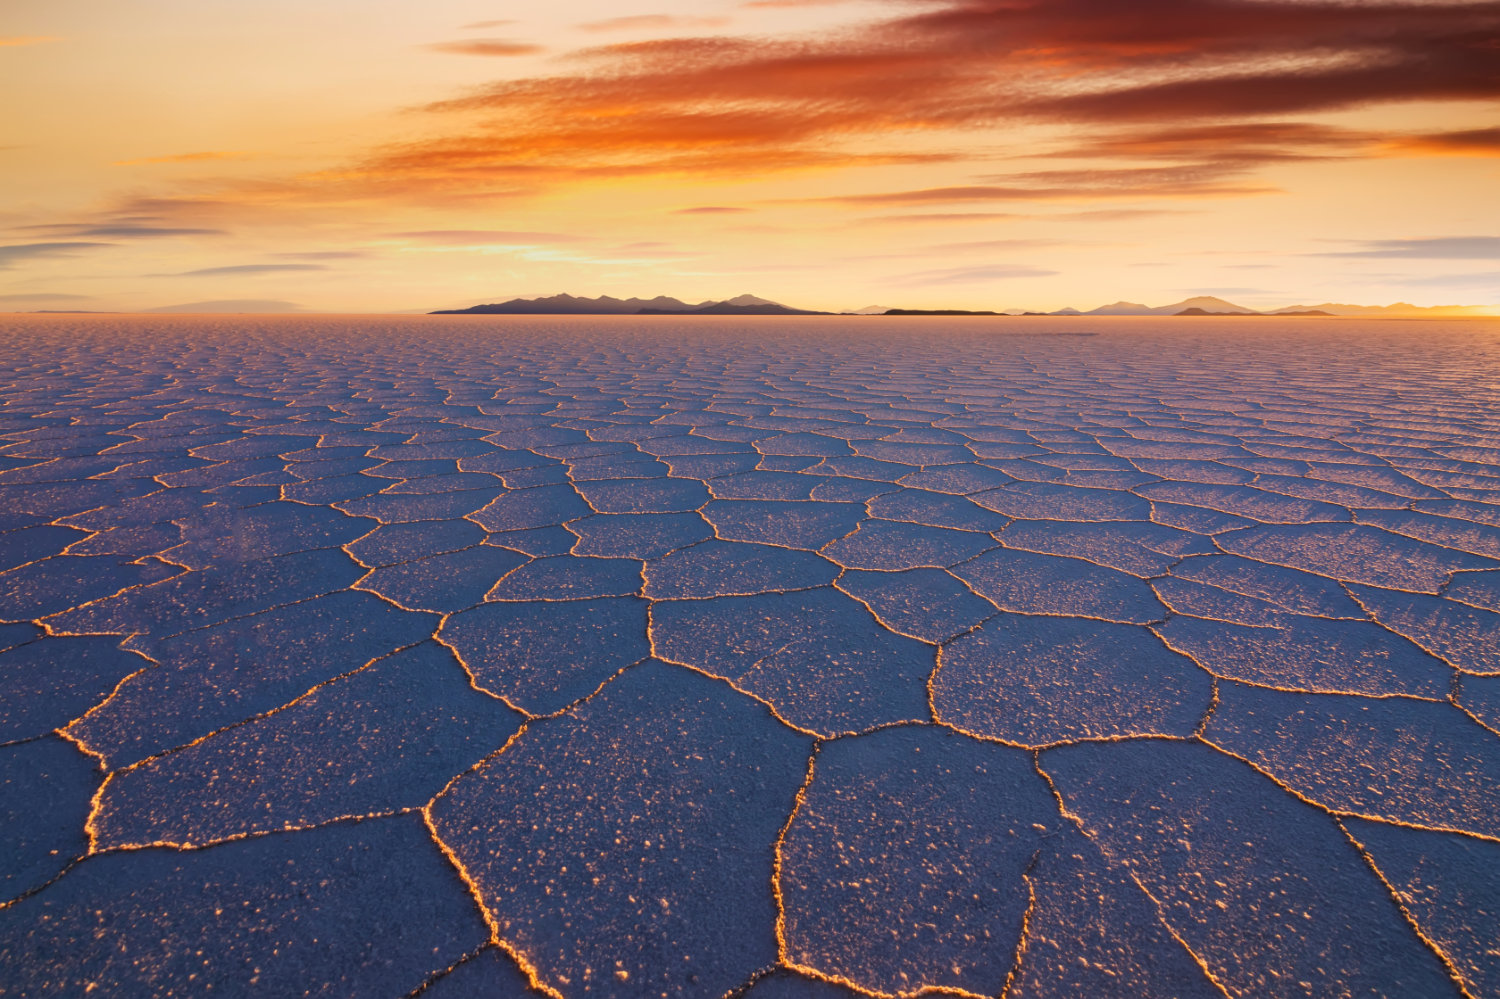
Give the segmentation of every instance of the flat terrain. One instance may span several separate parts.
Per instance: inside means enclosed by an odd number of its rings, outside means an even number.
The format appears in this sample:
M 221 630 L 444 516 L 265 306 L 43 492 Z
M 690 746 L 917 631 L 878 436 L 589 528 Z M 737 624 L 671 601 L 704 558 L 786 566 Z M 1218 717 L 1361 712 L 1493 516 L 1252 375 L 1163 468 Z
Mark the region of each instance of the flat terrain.
M 0 891 L 0 996 L 679 996 L 830 999 L 858 994 L 1053 997 L 1497 996 L 1500 978 L 1500 323 L 1283 320 L 56 317 L 0 319 Z

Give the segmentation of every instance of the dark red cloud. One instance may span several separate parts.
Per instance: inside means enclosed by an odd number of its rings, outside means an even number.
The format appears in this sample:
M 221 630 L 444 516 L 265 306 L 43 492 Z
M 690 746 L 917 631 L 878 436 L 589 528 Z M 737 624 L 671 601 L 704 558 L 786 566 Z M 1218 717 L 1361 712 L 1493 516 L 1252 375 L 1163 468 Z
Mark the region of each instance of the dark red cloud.
M 1500 156 L 1500 127 L 1403 136 L 1392 140 L 1391 145 L 1396 151 L 1424 155 Z
M 502 82 L 427 108 L 462 123 L 451 137 L 390 150 L 362 164 L 354 174 L 479 185 L 499 179 L 662 172 L 728 173 L 911 161 L 890 139 L 928 132 L 964 156 L 962 134 L 978 132 L 1003 149 L 1008 129 L 1018 123 L 1064 124 L 1084 134 L 1110 127 L 1066 154 L 1168 160 L 1210 176 L 1116 181 L 1099 177 L 1051 183 L 1040 177 L 1007 180 L 977 199 L 1096 197 L 1128 189 L 1144 195 L 1248 193 L 1263 186 L 1231 179 L 1256 162 L 1373 154 L 1372 137 L 1297 120 L 1310 113 L 1408 101 L 1465 101 L 1500 97 L 1500 2 L 1284 0 L 890 0 L 893 17 L 834 35 L 812 39 L 670 38 L 587 49 L 571 57 L 573 72 Z M 1406 151 L 1438 151 L 1439 139 Z M 1470 142 L 1482 146 L 1488 141 L 1481 129 Z
M 806 39 L 681 37 L 590 47 L 560 61 L 561 73 L 495 83 L 418 110 L 429 138 L 387 147 L 341 169 L 220 195 L 240 204 L 399 198 L 457 204 L 532 194 L 562 182 L 668 173 L 749 177 L 776 171 L 976 161 L 992 171 L 1029 155 L 1110 160 L 1109 168 L 1010 172 L 945 187 L 865 194 L 851 191 L 833 201 L 930 207 L 940 213 L 948 203 L 1241 196 L 1271 191 L 1254 173 L 1276 162 L 1386 155 L 1491 155 L 1500 141 L 1488 120 L 1449 132 L 1409 136 L 1342 129 L 1307 119 L 1313 114 L 1407 102 L 1467 102 L 1500 100 L 1500 1 L 1375 0 L 886 0 L 885 19 Z M 444 50 L 478 54 L 521 54 L 525 44 L 481 39 L 450 43 Z M 1049 126 L 1046 146 L 1037 145 L 1035 126 Z M 759 5 L 798 5 L 802 0 L 757 0 Z M 204 218 L 213 214 L 199 199 L 187 199 Z

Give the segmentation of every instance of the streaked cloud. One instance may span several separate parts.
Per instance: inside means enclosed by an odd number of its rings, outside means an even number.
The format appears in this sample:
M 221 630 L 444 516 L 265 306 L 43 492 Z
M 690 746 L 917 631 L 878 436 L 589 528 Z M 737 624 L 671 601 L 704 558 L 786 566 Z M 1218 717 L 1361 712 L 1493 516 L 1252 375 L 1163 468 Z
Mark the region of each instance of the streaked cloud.
M 1322 256 L 1353 258 L 1456 260 L 1477 260 L 1500 259 L 1500 237 L 1480 236 L 1476 237 L 1448 237 L 1417 239 L 1396 239 L 1368 241 L 1358 250 L 1318 254 Z
M 810 7 L 832 6 L 850 3 L 855 0 L 747 0 L 739 6 L 749 9 L 790 9 Z
M 914 205 L 940 203 L 973 203 L 991 201 L 1057 201 L 1151 197 L 1176 198 L 1243 196 L 1271 193 L 1277 188 L 1239 179 L 1244 172 L 1239 166 L 1199 164 L 1169 168 L 1128 168 L 1089 170 L 1028 172 L 1010 175 L 1006 184 L 981 184 L 835 196 L 818 200 L 850 204 Z
M 1149 133 L 1108 136 L 1085 154 L 1188 158 L 1203 169 L 1246 171 L 1256 163 L 1358 152 L 1363 138 L 1289 116 L 1389 102 L 1486 100 L 1500 93 L 1500 69 L 1492 51 L 1500 35 L 1500 4 L 1418 0 L 1353 5 L 1335 0 L 1149 0 L 1124 6 L 1110 0 L 948 0 L 897 9 L 903 15 L 817 39 L 677 38 L 603 46 L 580 54 L 587 72 L 500 82 L 466 96 L 430 105 L 434 114 L 488 116 L 487 124 L 368 162 L 368 170 L 441 174 L 461 169 L 475 179 L 569 163 L 649 171 L 807 167 L 841 162 L 827 154 L 829 142 L 861 141 L 841 159 L 850 165 L 896 155 L 869 136 L 986 131 L 1008 122 L 1149 123 Z M 1193 193 L 1227 197 L 1263 188 L 1259 185 L 1200 184 Z M 1141 192 L 1171 197 L 1173 190 Z
M 226 235 L 225 230 L 208 228 L 163 226 L 148 225 L 135 222 L 71 223 L 33 225 L 22 228 L 33 231 L 44 231 L 60 235 L 109 238 L 140 239 Z
M 19 293 L 0 295 L 0 302 L 7 303 L 32 303 L 36 304 L 55 303 L 84 302 L 93 300 L 93 296 L 79 294 L 59 293 Z
M 970 213 L 921 213 L 873 216 L 858 220 L 862 224 L 954 224 L 986 222 L 995 220 L 1028 218 L 1029 216 L 1015 213 L 972 212 Z
M 1424 155 L 1495 156 L 1500 156 L 1500 127 L 1408 135 L 1389 140 L 1390 147 L 1397 152 Z
M 1059 272 L 1025 265 L 990 265 L 986 266 L 927 270 L 897 276 L 889 280 L 891 284 L 909 286 L 965 285 L 1053 276 Z
M 0 36 L 0 48 L 9 47 L 24 47 L 57 42 L 63 39 L 58 36 Z
M 30 261 L 71 256 L 81 251 L 106 247 L 114 245 L 110 243 L 89 241 L 54 241 L 0 246 L 0 269 L 10 269 L 18 264 Z
M 1199 214 L 1196 210 L 1172 209 L 1132 209 L 1105 209 L 1068 213 L 1060 213 L 1044 216 L 1050 219 L 1086 222 L 1096 222 L 1138 221 L 1151 218 Z
M 544 46 L 505 39 L 473 39 L 429 44 L 425 47 L 431 50 L 444 53 L 492 57 L 506 57 L 530 55 L 545 51 Z
M 253 299 L 227 299 L 192 302 L 143 310 L 152 313 L 228 313 L 232 314 L 277 313 L 292 313 L 305 311 L 304 307 L 297 303 L 283 300 Z
M 729 23 L 730 19 L 726 17 L 697 17 L 663 14 L 644 14 L 618 17 L 580 24 L 579 28 L 586 31 L 597 32 L 640 30 L 665 30 L 685 28 L 718 27 Z
M 684 215 L 718 215 L 748 213 L 750 209 L 737 206 L 698 206 L 676 210 L 673 214 Z
M 585 237 L 559 233 L 498 230 L 429 230 L 427 231 L 401 232 L 392 234 L 394 238 L 436 245 L 450 246 L 532 245 L 585 242 Z
M 166 164 L 192 164 L 217 161 L 242 159 L 248 157 L 248 153 L 233 151 L 200 151 L 114 161 L 113 166 L 161 165 Z
M 934 245 L 924 248 L 926 252 L 947 253 L 962 253 L 1028 250 L 1077 245 L 1071 241 L 1040 239 L 998 239 L 992 240 L 958 242 Z
M 247 264 L 205 268 L 169 274 L 151 276 L 175 277 L 249 276 L 270 274 L 321 271 L 329 270 L 326 266 L 314 264 Z
M 1413 287 L 1464 288 L 1494 296 L 1500 295 L 1500 272 L 1479 272 L 1481 273 L 1449 274 L 1422 277 L 1392 276 L 1385 278 L 1382 283 L 1400 284 Z
M 1376 133 L 1307 122 L 1287 121 L 1255 121 L 1226 124 L 1195 124 L 1161 128 L 1154 127 L 1088 136 L 1082 143 L 1046 154 L 1051 157 L 1137 159 L 1253 164 L 1335 158 L 1367 151 L 1383 137 Z

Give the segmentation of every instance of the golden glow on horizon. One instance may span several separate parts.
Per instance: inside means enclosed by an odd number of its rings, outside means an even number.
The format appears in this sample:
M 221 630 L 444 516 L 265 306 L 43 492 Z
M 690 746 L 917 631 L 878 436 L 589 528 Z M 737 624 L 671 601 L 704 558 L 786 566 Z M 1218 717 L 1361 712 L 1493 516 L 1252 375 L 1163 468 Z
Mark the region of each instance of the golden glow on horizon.
M 1226 2 L 1152 0 L 1129 10 L 1098 0 L 659 3 L 638 10 L 596 0 L 563 0 L 541 12 L 474 0 L 290 2 L 210 9 L 191 0 L 151 0 L 128 10 L 104 0 L 15 0 L 0 45 L 0 88 L 18 95 L 0 149 L 0 309 L 142 309 L 202 301 L 335 311 L 423 311 L 530 294 L 666 294 L 699 301 L 750 292 L 810 308 L 1088 308 L 1123 298 L 1154 305 L 1209 293 L 1255 307 L 1344 302 L 1500 303 L 1500 82 L 1492 68 L 1500 15 L 1494 4 L 1399 1 L 1355 8 L 1325 0 Z

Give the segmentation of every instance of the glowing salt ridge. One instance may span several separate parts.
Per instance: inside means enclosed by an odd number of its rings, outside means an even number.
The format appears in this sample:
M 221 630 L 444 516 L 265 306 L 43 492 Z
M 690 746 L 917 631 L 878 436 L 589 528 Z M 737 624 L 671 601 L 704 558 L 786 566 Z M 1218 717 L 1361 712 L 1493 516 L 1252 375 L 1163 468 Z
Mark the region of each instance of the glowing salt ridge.
M 23 317 L 0 321 L 7 371 L 0 379 L 0 993 L 30 996 L 238 994 L 846 997 L 920 993 L 1022 997 L 1490 995 L 1500 979 L 1500 433 L 1500 322 L 1323 322 L 1120 319 L 793 319 Z

